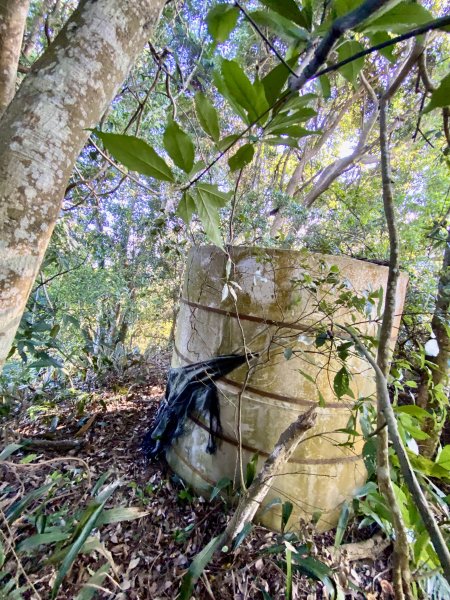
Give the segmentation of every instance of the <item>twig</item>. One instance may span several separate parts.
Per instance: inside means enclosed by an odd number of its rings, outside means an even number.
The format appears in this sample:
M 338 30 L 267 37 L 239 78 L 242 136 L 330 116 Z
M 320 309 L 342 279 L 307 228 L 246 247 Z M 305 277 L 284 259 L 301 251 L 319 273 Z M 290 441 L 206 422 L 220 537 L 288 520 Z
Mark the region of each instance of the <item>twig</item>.
M 429 31 L 435 30 L 450 24 L 450 16 L 444 16 L 414 29 L 413 29 L 406 33 L 374 46 L 359 52 L 346 59 L 317 72 L 311 79 L 315 79 L 320 76 L 336 70 L 354 61 L 364 57 L 374 52 L 399 43 L 428 32 Z
M 319 69 L 325 62 L 336 41 L 348 30 L 354 28 L 386 4 L 389 0 L 366 0 L 360 6 L 338 18 L 332 23 L 331 27 L 318 46 L 314 54 L 313 58 L 303 70 L 300 75 L 290 80 L 290 86 L 291 91 L 300 91 L 307 81 L 318 75 Z
M 280 61 L 289 71 L 295 78 L 297 75 L 296 73 L 274 46 L 267 37 L 262 31 L 254 20 L 247 12 L 238 1 L 233 2 L 237 8 L 242 12 L 244 16 L 250 23 L 254 29 Z

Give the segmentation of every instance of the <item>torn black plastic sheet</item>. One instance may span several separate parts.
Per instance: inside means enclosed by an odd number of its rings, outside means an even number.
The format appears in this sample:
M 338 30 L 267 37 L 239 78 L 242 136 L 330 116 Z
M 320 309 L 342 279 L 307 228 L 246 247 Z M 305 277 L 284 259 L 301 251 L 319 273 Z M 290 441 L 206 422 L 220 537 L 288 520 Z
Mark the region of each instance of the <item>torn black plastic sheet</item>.
M 206 451 L 212 455 L 217 451 L 216 436 L 221 431 L 220 414 L 220 407 L 216 384 L 216 380 L 228 374 L 235 369 L 256 356 L 255 354 L 230 354 L 216 357 L 212 359 L 182 367 L 170 369 L 164 400 L 158 410 L 153 427 L 148 431 L 143 441 L 143 449 L 148 459 L 158 458 L 179 437 L 183 434 L 185 421 L 194 412 L 206 415 L 209 420 L 209 438 Z

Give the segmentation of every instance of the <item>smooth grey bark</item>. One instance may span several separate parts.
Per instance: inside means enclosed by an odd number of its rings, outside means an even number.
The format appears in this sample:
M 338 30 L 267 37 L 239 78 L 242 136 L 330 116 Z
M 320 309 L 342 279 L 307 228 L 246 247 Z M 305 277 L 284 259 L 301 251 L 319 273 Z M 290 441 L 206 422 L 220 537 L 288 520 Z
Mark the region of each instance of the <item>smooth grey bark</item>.
M 37 274 L 59 212 L 66 185 L 76 159 L 83 147 L 89 134 L 88 130 L 96 125 L 115 95 L 158 20 L 165 0 L 83 0 L 44 55 L 35 63 L 0 121 L 0 368 L 7 356 L 34 280 Z
M 22 42 L 30 0 L 0 0 L 0 118 L 13 98 L 15 93 L 17 72 Z

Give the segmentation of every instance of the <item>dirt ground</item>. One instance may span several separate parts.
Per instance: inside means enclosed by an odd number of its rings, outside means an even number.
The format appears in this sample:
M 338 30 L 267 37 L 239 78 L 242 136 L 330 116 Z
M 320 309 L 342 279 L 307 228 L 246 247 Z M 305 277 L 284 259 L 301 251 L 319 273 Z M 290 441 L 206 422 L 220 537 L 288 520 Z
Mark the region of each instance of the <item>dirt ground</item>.
M 86 408 L 87 414 L 81 421 L 73 416 L 74 410 L 70 403 L 58 405 L 58 424 L 53 434 L 54 439 L 79 441 L 83 446 L 62 453 L 44 448 L 16 452 L 4 463 L 0 463 L 0 506 L 3 511 L 34 488 L 41 486 L 56 469 L 70 478 L 88 473 L 93 483 L 104 473 L 111 472 L 107 481 L 120 480 L 120 484 L 106 507 L 137 507 L 148 514 L 141 518 L 102 526 L 94 532 L 107 551 L 78 555 L 72 568 L 63 580 L 57 599 L 74 599 L 91 573 L 107 561 L 111 564 L 108 575 L 98 587 L 96 597 L 135 600 L 176 598 L 184 574 L 194 556 L 215 536 L 222 532 L 233 508 L 219 498 L 210 502 L 184 487 L 163 462 L 147 464 L 141 449 L 142 439 L 152 421 L 164 391 L 160 383 L 116 391 L 102 390 Z M 285 598 L 286 582 L 284 552 L 272 552 L 270 548 L 283 542 L 280 535 L 255 525 L 235 552 L 222 553 L 210 563 L 194 588 L 192 598 L 221 600 L 270 599 L 277 600 Z M 299 543 L 307 544 L 308 554 L 330 566 L 341 589 L 340 598 L 390 598 L 392 589 L 389 580 L 389 549 L 378 557 L 350 563 L 344 556 L 334 562 L 327 548 L 333 545 L 334 534 L 317 535 L 312 527 L 306 525 Z M 37 552 L 19 557 L 20 565 L 15 564 L 10 552 L 7 564 L 19 583 L 26 581 L 34 586 L 35 592 L 25 592 L 24 598 L 48 598 L 58 567 L 47 563 L 49 552 L 43 545 Z M 85 475 L 79 484 L 65 486 L 50 499 L 46 506 L 47 512 L 66 511 L 70 516 L 89 502 L 89 487 Z M 49 432 L 49 414 L 33 420 L 21 413 L 9 426 L 10 435 L 43 439 Z M 317 599 L 329 597 L 322 583 L 294 571 L 293 584 L 293 599 Z M 2 528 L 5 542 L 15 544 L 36 532 L 30 520 L 20 519 L 10 528 Z M 345 542 L 352 542 L 373 535 L 373 531 L 358 531 L 356 527 L 346 535 Z M 33 452 L 31 463 L 23 458 Z

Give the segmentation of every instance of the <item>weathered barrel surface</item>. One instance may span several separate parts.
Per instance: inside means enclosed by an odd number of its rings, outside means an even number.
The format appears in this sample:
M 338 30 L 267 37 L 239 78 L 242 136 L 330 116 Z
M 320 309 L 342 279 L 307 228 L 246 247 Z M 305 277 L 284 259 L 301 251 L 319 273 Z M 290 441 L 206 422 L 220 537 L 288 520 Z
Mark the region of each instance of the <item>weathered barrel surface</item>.
M 336 299 L 347 293 L 361 297 L 385 287 L 389 268 L 353 259 L 283 250 L 237 247 L 229 249 L 233 265 L 227 275 L 227 256 L 218 247 L 205 246 L 191 250 L 189 255 L 177 327 L 173 366 L 180 366 L 243 350 L 262 353 L 248 378 L 248 364 L 218 381 L 222 427 L 216 454 L 207 455 L 208 425 L 200 415 L 189 419 L 184 434 L 167 453 L 169 465 L 199 493 L 206 493 L 225 476 L 240 483 L 240 454 L 244 472 L 247 464 L 257 452 L 260 465 L 272 450 L 281 432 L 303 411 L 314 405 L 318 406 L 317 424 L 308 434 L 276 480 L 257 516 L 262 523 L 277 530 L 281 524 L 281 505 L 275 505 L 265 511 L 263 507 L 276 498 L 291 502 L 294 508 L 289 523 L 292 529 L 299 529 L 301 520 L 318 520 L 317 527 L 324 530 L 335 526 L 343 501 L 350 498 L 365 481 L 366 471 L 361 455 L 363 442 L 359 436 L 352 447 L 344 445 L 349 439 L 348 434 L 337 430 L 346 429 L 355 403 L 361 398 L 374 398 L 375 386 L 372 369 L 355 351 L 344 362 L 351 375 L 350 386 L 352 394 L 338 398 L 333 387 L 334 376 L 344 365 L 333 349 L 349 340 L 336 324 L 352 324 L 364 335 L 376 336 L 381 303 L 367 304 L 365 314 L 345 305 L 335 306 Z M 396 340 L 407 282 L 406 276 L 402 275 L 398 287 L 395 325 L 392 332 L 392 345 Z M 228 282 L 236 290 L 236 300 L 230 292 L 222 301 L 224 284 Z M 316 343 L 317 334 L 328 338 L 319 348 Z

